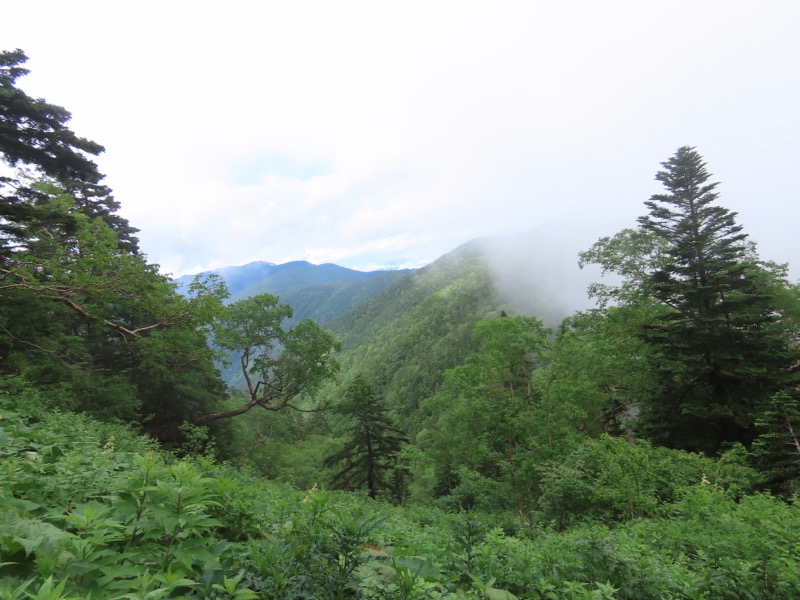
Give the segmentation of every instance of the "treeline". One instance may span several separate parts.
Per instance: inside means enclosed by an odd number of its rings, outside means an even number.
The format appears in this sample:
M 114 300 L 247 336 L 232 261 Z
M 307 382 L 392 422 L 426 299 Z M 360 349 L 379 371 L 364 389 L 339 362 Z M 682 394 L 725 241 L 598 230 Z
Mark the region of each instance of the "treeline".
M 675 490 L 704 476 L 721 487 L 733 485 L 740 495 L 764 489 L 788 499 L 795 493 L 800 471 L 798 392 L 798 329 L 799 287 L 787 280 L 787 266 L 762 260 L 732 213 L 718 204 L 717 186 L 696 149 L 684 146 L 663 164 L 656 177 L 666 190 L 648 200 L 637 226 L 602 239 L 580 256 L 580 265 L 599 264 L 614 284 L 595 283 L 590 290 L 599 307 L 567 318 L 553 332 L 532 316 L 509 316 L 494 302 L 490 281 L 478 255 L 456 252 L 392 289 L 392 298 L 380 297 L 332 324 L 345 338 L 343 382 L 365 377 L 393 424 L 404 431 L 411 441 L 385 460 L 384 496 L 400 503 L 426 503 L 453 510 L 475 509 L 516 514 L 519 525 L 543 520 L 558 527 L 592 515 L 618 519 L 636 518 L 675 498 Z M 326 448 L 329 455 L 353 440 L 346 421 L 330 416 L 273 436 L 274 442 L 297 449 Z M 631 484 L 626 506 L 590 507 L 591 489 L 614 473 Z M 256 449 L 252 457 L 266 475 L 286 479 L 287 469 L 278 455 Z M 315 466 L 304 472 L 302 465 L 291 472 L 291 481 L 305 485 L 333 477 Z M 615 440 L 618 454 L 592 456 L 602 439 Z M 744 468 L 735 479 L 716 474 L 720 463 Z M 409 291 L 439 277 L 435 291 L 414 296 Z M 348 490 L 360 486 L 337 479 Z M 676 464 L 695 465 L 685 473 Z

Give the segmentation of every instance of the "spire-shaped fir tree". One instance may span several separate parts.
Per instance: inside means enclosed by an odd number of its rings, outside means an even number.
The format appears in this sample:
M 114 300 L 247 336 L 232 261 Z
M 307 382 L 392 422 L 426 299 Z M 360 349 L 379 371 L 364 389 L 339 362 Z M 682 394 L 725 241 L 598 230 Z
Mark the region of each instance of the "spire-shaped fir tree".
M 741 227 L 735 221 L 736 213 L 715 204 L 717 183 L 712 183 L 704 161 L 694 148 L 685 146 L 666 162 L 655 178 L 664 184 L 667 193 L 654 195 L 645 203 L 650 213 L 639 219 L 641 229 L 665 241 L 665 257 L 659 268 L 650 273 L 652 296 L 672 309 L 642 331 L 643 339 L 659 351 L 660 359 L 656 365 L 660 386 L 642 408 L 642 427 L 652 440 L 673 447 L 711 452 L 730 442 L 751 443 L 755 435 L 754 410 L 760 400 L 785 386 L 789 359 L 786 340 L 774 325 L 776 314 L 768 288 L 761 285 L 763 272 Z

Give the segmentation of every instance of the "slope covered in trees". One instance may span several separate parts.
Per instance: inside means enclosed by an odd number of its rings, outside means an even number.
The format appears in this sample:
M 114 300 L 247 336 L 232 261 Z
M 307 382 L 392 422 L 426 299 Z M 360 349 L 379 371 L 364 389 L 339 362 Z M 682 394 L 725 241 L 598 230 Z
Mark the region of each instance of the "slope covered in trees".
M 438 390 L 443 370 L 459 364 L 474 347 L 471 332 L 472 325 L 482 317 L 499 313 L 489 271 L 481 255 L 473 245 L 465 245 L 417 272 L 405 277 L 386 289 L 384 293 L 364 303 L 349 313 L 331 321 L 328 326 L 342 341 L 343 381 L 368 372 L 371 382 L 406 423 L 414 419 L 421 400 Z
M 179 290 L 187 290 L 194 280 L 207 281 L 217 277 L 223 281 L 232 295 L 226 302 L 241 301 L 257 295 L 267 294 L 277 296 L 284 305 L 291 307 L 292 315 L 286 316 L 284 326 L 288 328 L 307 318 L 322 324 L 348 312 L 369 299 L 379 295 L 394 282 L 414 271 L 410 270 L 363 272 L 334 265 L 313 265 L 304 261 L 296 261 L 279 265 L 263 262 L 257 262 L 237 267 L 228 267 L 191 276 L 183 276 L 175 280 Z M 229 387 L 237 390 L 246 388 L 246 381 L 239 363 L 239 353 L 229 352 L 220 356 L 216 362 L 222 379 Z

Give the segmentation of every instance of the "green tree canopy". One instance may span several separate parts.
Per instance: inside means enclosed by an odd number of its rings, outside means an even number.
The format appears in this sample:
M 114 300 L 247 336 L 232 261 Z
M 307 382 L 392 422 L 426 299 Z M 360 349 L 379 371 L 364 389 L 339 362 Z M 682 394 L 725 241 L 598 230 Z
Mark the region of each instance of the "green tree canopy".
M 582 268 L 590 264 L 597 264 L 601 266 L 603 275 L 612 274 L 619 279 L 616 285 L 598 282 L 592 283 L 589 287 L 589 296 L 596 299 L 599 306 L 604 308 L 611 304 L 628 305 L 637 303 L 650 297 L 652 291 L 650 274 L 660 267 L 665 257 L 666 245 L 663 239 L 640 228 L 634 229 L 627 228 L 614 235 L 601 238 L 588 250 L 579 253 L 579 266 Z
M 310 410 L 296 403 L 303 395 L 311 395 L 338 372 L 339 366 L 333 354 L 340 348 L 339 343 L 331 334 L 309 319 L 304 319 L 288 330 L 283 329 L 283 321 L 293 316 L 291 306 L 280 304 L 277 295 L 261 294 L 241 300 L 226 307 L 214 326 L 214 343 L 219 347 L 238 355 L 246 387 L 247 400 L 235 408 L 196 416 L 189 421 L 196 425 L 204 425 L 217 420 L 243 414 L 257 406 L 267 411 L 296 410 Z
M 105 149 L 100 144 L 78 136 L 69 129 L 70 113 L 62 107 L 29 96 L 17 86 L 17 80 L 29 72 L 22 66 L 28 59 L 21 49 L 0 52 L 0 155 L 5 163 L 12 167 L 31 169 L 34 179 L 48 178 L 55 181 L 75 198 L 76 206 L 88 216 L 102 218 L 118 235 L 119 243 L 129 251 L 136 252 L 138 243 L 134 235 L 136 231 L 127 221 L 116 213 L 120 205 L 112 196 L 109 188 L 102 184 L 103 177 L 96 164 L 90 157 L 99 155 Z M 21 172 L 17 177 L 0 176 L 0 258 L 32 236 L 28 228 L 34 223 L 47 222 L 57 216 L 46 209 L 46 199 Z
M 167 421 L 180 422 L 191 411 L 211 409 L 209 390 L 215 390 L 218 399 L 223 393 L 213 366 L 214 354 L 205 343 L 209 325 L 222 308 L 222 300 L 227 292 L 221 283 L 194 284 L 186 297 L 175 292 L 175 285 L 142 257 L 120 247 L 116 233 L 100 218 L 87 216 L 76 207 L 73 196 L 52 183 L 32 184 L 43 197 L 41 206 L 71 226 L 61 229 L 51 222 L 30 221 L 30 240 L 0 263 L 0 375 L 20 376 L 39 389 L 50 388 L 61 401 L 61 408 L 85 411 L 104 418 L 118 418 L 140 422 L 146 418 L 151 426 Z
M 214 353 L 205 342 L 209 326 L 221 308 L 227 290 L 218 282 L 194 285 L 187 295 L 178 295 L 174 284 L 138 253 L 134 229 L 116 212 L 119 208 L 92 158 L 103 151 L 103 147 L 72 132 L 68 126 L 71 115 L 64 108 L 29 96 L 17 86 L 17 80 L 28 72 L 23 66 L 27 58 L 21 50 L 0 53 L 0 157 L 9 168 L 0 179 L 0 377 L 16 378 L 51 397 L 63 409 L 86 411 L 99 417 L 144 422 L 151 431 L 212 409 L 225 392 L 213 366 Z
M 523 521 L 537 493 L 538 467 L 562 454 L 581 434 L 577 426 L 587 416 L 578 406 L 549 391 L 537 374 L 542 367 L 549 332 L 538 319 L 530 317 L 500 317 L 480 320 L 475 326 L 473 334 L 480 348 L 468 355 L 463 364 L 444 373 L 443 391 L 422 402 L 430 416 L 428 426 L 417 436 L 417 441 L 434 461 L 437 481 L 434 493 L 445 498 L 444 502 L 466 507 L 509 508 L 516 510 Z

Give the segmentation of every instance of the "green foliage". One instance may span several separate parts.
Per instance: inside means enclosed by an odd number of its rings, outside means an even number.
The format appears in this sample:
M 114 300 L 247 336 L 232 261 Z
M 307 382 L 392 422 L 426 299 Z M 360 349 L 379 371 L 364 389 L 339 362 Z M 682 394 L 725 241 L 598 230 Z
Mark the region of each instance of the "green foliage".
M 731 443 L 751 444 L 756 436 L 755 418 L 760 402 L 795 383 L 790 366 L 797 360 L 795 341 L 796 321 L 784 311 L 785 300 L 792 295 L 782 267 L 760 262 L 732 212 L 715 204 L 719 197 L 701 156 L 691 147 L 681 147 L 655 177 L 666 187 L 666 193 L 653 195 L 645 204 L 650 213 L 639 218 L 639 230 L 626 230 L 612 238 L 604 238 L 581 256 L 582 264 L 597 262 L 607 271 L 622 276 L 622 285 L 592 289 L 602 302 L 617 301 L 628 307 L 655 303 L 659 310 L 651 311 L 649 319 L 636 324 L 636 335 L 648 346 L 650 388 L 636 399 L 639 431 L 653 441 L 666 446 L 715 453 Z
M 676 501 L 684 489 L 702 482 L 709 483 L 727 491 L 730 497 L 737 498 L 752 491 L 759 482 L 759 476 L 748 464 L 749 458 L 740 445 L 716 460 L 701 455 L 661 448 L 654 448 L 643 441 L 630 441 L 623 438 L 603 435 L 597 439 L 586 441 L 559 464 L 543 467 L 542 493 L 539 499 L 539 506 L 543 517 L 559 529 L 584 520 L 597 520 L 608 522 L 656 516 L 664 504 Z
M 347 384 L 359 374 L 367 374 L 375 388 L 398 418 L 399 426 L 408 431 L 420 428 L 418 407 L 423 400 L 439 391 L 443 371 L 461 364 L 466 355 L 476 348 L 470 332 L 475 322 L 494 313 L 495 298 L 488 269 L 478 254 L 456 251 L 441 258 L 430 265 L 397 281 L 382 294 L 360 305 L 353 311 L 326 324 L 343 341 L 342 364 L 342 380 Z M 334 388 L 326 394 L 331 400 L 341 393 Z
M 665 262 L 649 274 L 653 298 L 674 309 L 642 330 L 642 337 L 661 354 L 658 366 L 661 385 L 652 402 L 644 405 L 642 415 L 651 438 L 674 447 L 715 451 L 725 442 L 751 443 L 754 437 L 753 416 L 759 400 L 786 385 L 786 369 L 792 361 L 786 338 L 775 333 L 776 307 L 758 267 L 749 258 L 746 236 L 735 222 L 735 214 L 717 205 L 716 183 L 707 183 L 709 176 L 701 157 L 693 148 L 683 147 L 666 163 L 656 178 L 664 184 L 668 193 L 654 196 L 646 204 L 650 214 L 639 219 L 642 229 L 662 239 L 666 243 Z
M 553 396 L 543 395 L 535 382 L 535 371 L 545 347 L 547 331 L 538 320 L 525 317 L 503 317 L 478 321 L 473 332 L 481 350 L 468 356 L 462 365 L 446 372 L 443 392 L 425 401 L 423 406 L 431 415 L 430 425 L 417 436 L 417 441 L 433 460 L 438 476 L 437 495 L 449 497 L 442 501 L 445 505 L 467 508 L 498 508 L 515 510 L 523 521 L 536 494 L 537 476 L 536 465 L 556 458 L 580 439 L 575 423 L 582 417 L 572 404 L 553 402 Z
M 407 438 L 400 430 L 393 426 L 386 408 L 381 399 L 376 396 L 370 383 L 364 377 L 357 377 L 347 390 L 344 401 L 336 407 L 338 412 L 352 419 L 349 438 L 341 449 L 327 457 L 324 462 L 326 467 L 336 467 L 337 471 L 333 479 L 333 485 L 341 489 L 357 490 L 366 487 L 370 497 L 374 499 L 382 489 L 389 490 L 396 501 L 403 502 L 402 486 L 392 485 L 396 482 L 389 478 L 390 473 L 403 478 L 398 459 L 402 446 L 408 442 Z
M 652 292 L 650 278 L 650 274 L 665 262 L 666 244 L 662 238 L 641 229 L 625 229 L 612 236 L 601 237 L 588 251 L 579 252 L 579 266 L 583 268 L 591 264 L 601 265 L 603 275 L 613 274 L 621 278 L 617 285 L 598 283 L 592 283 L 588 289 L 589 296 L 596 299 L 600 308 L 606 308 L 609 304 L 622 305 L 636 304 L 649 298 Z
M 464 598 L 615 598 L 794 599 L 799 593 L 800 513 L 796 507 L 765 495 L 745 495 L 748 472 L 739 453 L 716 461 L 678 451 L 651 448 L 608 437 L 587 443 L 567 460 L 562 475 L 572 477 L 574 492 L 592 494 L 587 516 L 620 515 L 616 526 L 575 518 L 560 533 L 532 524 L 512 536 L 497 527 L 497 515 L 475 512 L 452 516 L 431 508 L 400 509 L 353 494 L 339 494 L 314 488 L 304 493 L 258 479 L 206 459 L 178 459 L 152 450 L 152 442 L 135 436 L 130 430 L 77 415 L 42 412 L 31 399 L 21 402 L 27 416 L 11 410 L 10 400 L 0 400 L 0 553 L 0 598 L 271 598 L 288 600 L 303 597 L 327 599 Z M 638 488 L 658 499 L 657 507 L 631 491 Z
M 227 292 L 217 281 L 193 284 L 186 296 L 176 294 L 174 284 L 139 254 L 133 228 L 116 212 L 119 208 L 91 157 L 104 151 L 100 145 L 75 135 L 67 126 L 71 115 L 64 108 L 30 97 L 16 86 L 17 79 L 27 73 L 23 51 L 0 52 L 0 156 L 8 165 L 25 169 L 12 177 L 0 177 L 0 376 L 21 377 L 61 408 L 89 413 L 102 418 L 145 423 L 152 433 L 177 426 L 188 415 L 209 411 L 224 392 L 213 365 L 214 354 L 205 343 L 209 325 L 219 312 Z
M 404 269 L 371 273 L 359 273 L 363 278 L 353 281 L 339 281 L 322 283 L 315 285 L 309 285 L 283 293 L 279 294 L 284 301 L 292 306 L 296 315 L 301 315 L 323 324 L 355 309 L 363 303 L 379 295 L 399 279 L 408 275 L 412 271 Z
M 758 408 L 758 418 L 756 422 L 760 434 L 753 446 L 756 463 L 763 472 L 768 484 L 772 489 L 788 496 L 799 491 L 800 477 L 800 398 L 795 390 L 779 392 L 764 400 Z
M 214 329 L 214 343 L 221 348 L 238 353 L 248 397 L 236 408 L 194 417 L 190 421 L 196 425 L 203 425 L 221 419 L 243 414 L 257 406 L 265 410 L 275 412 L 287 409 L 304 410 L 293 401 L 303 395 L 312 395 L 338 372 L 339 366 L 333 355 L 341 345 L 331 334 L 309 319 L 304 319 L 288 330 L 284 330 L 283 321 L 292 316 L 291 306 L 280 304 L 277 296 L 263 294 L 241 300 L 226 307 L 216 322 Z
M 293 310 L 268 293 L 223 306 L 227 291 L 220 279 L 195 280 L 183 295 L 136 251 L 136 241 L 91 158 L 103 148 L 70 132 L 65 109 L 29 97 L 15 86 L 27 57 L 19 50 L 0 54 L 0 153 L 7 164 L 29 170 L 0 178 L 0 595 L 14 599 L 255 598 L 423 598 L 512 600 L 516 598 L 751 598 L 788 599 L 800 597 L 800 514 L 793 504 L 752 491 L 764 484 L 788 497 L 797 489 L 800 409 L 796 406 L 800 288 L 786 282 L 786 267 L 759 261 L 730 211 L 714 205 L 718 193 L 694 148 L 682 147 L 657 176 L 669 193 L 652 196 L 639 228 L 602 239 L 580 258 L 622 278 L 619 285 L 592 287 L 603 309 L 573 316 L 552 337 L 534 317 L 494 318 L 497 300 L 484 259 L 469 245 L 391 286 L 383 297 L 361 304 L 332 325 L 345 341 L 344 380 L 349 389 L 339 415 L 305 417 L 337 396 L 337 339 L 309 319 L 290 322 Z M 213 364 L 220 354 L 206 343 L 213 336 L 218 348 L 237 354 L 246 393 L 226 396 Z M 214 462 L 218 453 L 309 489 L 305 493 Z M 324 455 L 338 468 L 338 484 L 368 492 L 344 494 L 319 489 Z M 356 294 L 325 286 L 313 294 L 331 296 L 327 311 L 356 306 Z M 113 421 L 134 422 L 163 441 L 183 437 L 171 453 Z M 662 445 L 715 452 L 716 458 L 651 445 L 634 437 L 637 429 Z M 382 493 L 410 506 L 402 511 L 374 499 Z M 413 447 L 393 424 L 389 410 L 415 438 Z M 246 421 L 224 426 L 218 421 L 246 413 Z
M 122 597 L 128 591 L 152 592 L 156 590 L 183 591 L 199 586 L 203 575 L 216 583 L 228 543 L 214 535 L 225 525 L 211 514 L 221 506 L 215 499 L 215 479 L 207 476 L 211 463 L 167 462 L 151 450 L 147 454 L 133 453 L 130 449 L 146 450 L 148 443 L 121 428 L 100 424 L 75 415 L 41 415 L 41 424 L 30 424 L 21 414 L 3 411 L 0 423 L 4 441 L 0 494 L 0 543 L 4 558 L 10 559 L 2 569 L 5 588 L 38 593 L 29 597 Z
M 98 155 L 104 150 L 101 145 L 76 135 L 67 127 L 71 114 L 63 108 L 29 96 L 17 86 L 17 80 L 30 72 L 22 66 L 28 59 L 21 49 L 0 52 L 0 112 L 3 116 L 0 122 L 0 157 L 11 167 L 28 167 L 38 176 L 43 176 L 56 181 L 74 195 L 81 212 L 90 218 L 101 218 L 119 237 L 121 245 L 131 252 L 136 252 L 137 241 L 133 234 L 136 230 L 123 218 L 115 214 L 120 205 L 111 197 L 111 190 L 100 183 L 103 177 L 90 157 Z M 0 178 L 0 261 L 12 257 L 14 252 L 37 238 L 30 225 L 69 226 L 69 221 L 40 203 L 41 198 L 39 191 L 29 186 L 24 173 L 16 178 L 4 176 Z
M 633 305 L 578 313 L 563 321 L 543 358 L 545 363 L 535 376 L 536 385 L 546 402 L 573 415 L 575 428 L 585 435 L 595 436 L 603 432 L 621 434 L 629 431 L 637 405 L 652 391 L 651 354 L 648 347 L 636 335 L 641 324 L 651 320 L 660 308 L 650 302 Z
M 208 410 L 223 393 L 213 365 L 214 353 L 208 348 L 203 331 L 221 308 L 226 289 L 214 284 L 193 287 L 188 297 L 179 296 L 170 282 L 139 256 L 120 249 L 117 236 L 101 219 L 87 217 L 77 208 L 74 198 L 56 185 L 36 184 L 44 203 L 73 222 L 69 230 L 59 230 L 39 221 L 28 226 L 35 239 L 0 267 L 0 285 L 5 289 L 0 305 L 0 351 L 3 355 L 1 374 L 20 376 L 51 397 L 56 396 L 62 408 L 87 412 L 101 418 L 140 422 L 149 417 L 149 427 L 155 431 L 168 423 L 177 424 L 193 410 Z

